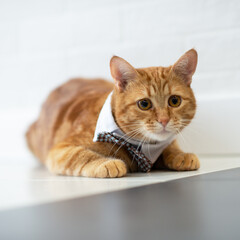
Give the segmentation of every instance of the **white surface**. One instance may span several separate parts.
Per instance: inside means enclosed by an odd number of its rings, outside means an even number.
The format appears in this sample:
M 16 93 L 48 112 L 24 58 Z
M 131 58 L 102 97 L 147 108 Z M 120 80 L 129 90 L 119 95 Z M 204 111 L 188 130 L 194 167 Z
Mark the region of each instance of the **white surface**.
M 43 167 L 37 164 L 0 164 L 0 187 L 1 191 L 0 206 L 0 210 L 8 209 L 23 206 L 56 201 L 106 192 L 113 191 L 145 185 L 155 183 L 163 182 L 181 178 L 188 177 L 233 168 L 240 167 L 240 156 L 231 157 L 201 157 L 201 169 L 197 171 L 184 172 L 162 171 L 158 171 L 145 174 L 141 173 L 134 174 L 130 174 L 126 177 L 118 179 L 99 179 L 79 177 L 74 177 L 56 176 L 52 175 Z

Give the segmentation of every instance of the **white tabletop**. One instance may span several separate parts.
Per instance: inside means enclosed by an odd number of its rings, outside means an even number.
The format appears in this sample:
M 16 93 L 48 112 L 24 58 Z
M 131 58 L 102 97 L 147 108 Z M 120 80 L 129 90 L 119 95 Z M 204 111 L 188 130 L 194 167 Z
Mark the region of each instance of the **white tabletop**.
M 200 170 L 187 172 L 161 171 L 157 171 L 149 173 L 141 173 L 129 174 L 125 177 L 116 179 L 99 179 L 80 177 L 55 176 L 50 173 L 33 159 L 27 162 L 21 162 L 20 160 L 15 163 L 7 164 L 7 161 L 0 163 L 0 187 L 1 191 L 0 204 L 0 210 L 43 203 L 51 202 L 78 197 L 85 196 L 135 187 L 187 177 L 218 171 L 240 167 L 240 156 L 210 156 L 212 157 L 200 156 L 201 166 Z

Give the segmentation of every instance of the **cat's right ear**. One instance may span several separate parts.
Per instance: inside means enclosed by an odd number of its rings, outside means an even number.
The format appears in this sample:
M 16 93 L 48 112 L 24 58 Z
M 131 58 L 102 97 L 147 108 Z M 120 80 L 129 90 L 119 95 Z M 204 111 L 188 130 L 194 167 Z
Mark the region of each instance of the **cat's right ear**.
M 192 79 L 192 77 L 195 72 L 197 66 L 198 56 L 197 51 L 194 49 L 192 49 L 188 51 L 173 65 L 173 72 L 182 78 L 187 85 L 190 86 Z
M 126 61 L 124 59 L 117 56 L 113 56 L 110 61 L 110 66 L 111 74 L 115 82 L 115 84 L 117 88 L 120 92 L 123 92 L 129 82 L 130 81 L 136 79 L 138 74 L 134 67 L 132 66 Z

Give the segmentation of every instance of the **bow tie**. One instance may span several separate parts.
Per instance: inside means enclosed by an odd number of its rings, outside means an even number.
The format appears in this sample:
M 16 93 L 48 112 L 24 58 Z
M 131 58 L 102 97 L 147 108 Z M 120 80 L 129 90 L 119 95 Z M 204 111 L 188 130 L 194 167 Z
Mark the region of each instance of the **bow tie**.
M 112 133 L 108 132 L 103 132 L 105 133 L 99 133 L 97 137 L 97 142 L 106 142 L 113 143 L 119 146 L 125 147 L 130 154 L 137 163 L 137 164 L 139 168 L 142 172 L 149 172 L 151 169 L 153 165 L 153 164 L 143 153 L 138 150 L 138 146 L 137 148 L 133 145 L 124 140 L 123 138 L 119 137 Z

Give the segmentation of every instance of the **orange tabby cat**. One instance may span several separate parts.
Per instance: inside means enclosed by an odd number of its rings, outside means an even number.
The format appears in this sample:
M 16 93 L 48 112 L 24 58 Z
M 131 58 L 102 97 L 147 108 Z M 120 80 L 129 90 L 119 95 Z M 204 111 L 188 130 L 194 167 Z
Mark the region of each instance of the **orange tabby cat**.
M 197 52 L 192 48 L 182 56 L 172 67 L 154 67 L 138 69 L 133 68 L 128 62 L 119 57 L 115 56 L 111 59 L 110 68 L 115 84 L 101 79 L 90 80 L 76 79 L 71 80 L 54 90 L 49 96 L 43 106 L 38 120 L 31 125 L 26 135 L 29 147 L 36 157 L 40 159 L 52 173 L 65 175 L 76 176 L 98 177 L 102 178 L 111 177 L 122 177 L 128 172 L 138 172 L 138 165 L 125 146 L 121 147 L 115 144 L 107 142 L 94 142 L 93 139 L 99 114 L 111 91 L 111 113 L 119 129 L 130 139 L 135 139 L 141 143 L 154 144 L 165 140 L 171 135 L 175 135 L 188 125 L 195 114 L 196 104 L 194 95 L 190 87 L 191 81 L 197 65 Z M 172 140 L 165 148 L 154 164 L 154 168 L 166 167 L 173 170 L 197 170 L 200 165 L 196 154 L 182 152 L 178 146 L 176 140 Z

